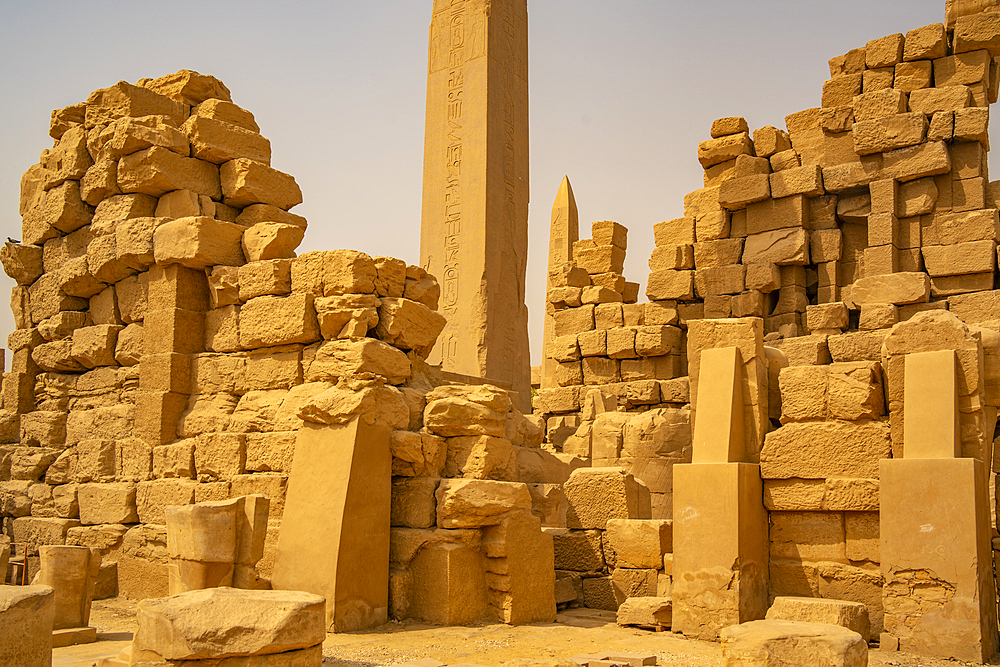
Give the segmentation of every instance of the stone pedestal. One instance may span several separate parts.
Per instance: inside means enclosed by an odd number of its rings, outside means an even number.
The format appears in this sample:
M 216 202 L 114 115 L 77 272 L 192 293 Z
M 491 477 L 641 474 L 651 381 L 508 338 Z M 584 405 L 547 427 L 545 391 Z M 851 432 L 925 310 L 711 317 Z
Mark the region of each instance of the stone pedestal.
M 102 558 L 99 552 L 82 546 L 40 546 L 40 570 L 32 583 L 51 587 L 54 591 L 53 645 L 64 646 L 81 643 L 91 643 L 96 641 L 96 630 L 88 627 L 92 598 Z
M 388 617 L 390 503 L 391 477 L 390 427 L 383 424 L 370 425 L 362 418 L 354 418 L 349 424 L 327 426 L 307 422 L 298 433 L 272 579 L 273 589 L 308 591 L 325 597 L 328 630 L 341 632 L 375 627 L 386 622 Z
M 673 554 L 673 630 L 698 639 L 715 640 L 723 627 L 764 618 L 767 610 L 768 570 L 768 539 L 767 514 L 762 503 L 762 484 L 758 465 L 745 463 L 704 463 L 674 465 Z
M 969 458 L 949 459 L 883 459 L 880 464 L 881 510 L 880 514 L 881 566 L 885 582 L 883 593 L 886 632 L 899 639 L 900 649 L 921 655 L 977 662 L 988 660 L 996 654 L 998 645 L 996 599 L 992 566 L 990 512 L 981 461 Z

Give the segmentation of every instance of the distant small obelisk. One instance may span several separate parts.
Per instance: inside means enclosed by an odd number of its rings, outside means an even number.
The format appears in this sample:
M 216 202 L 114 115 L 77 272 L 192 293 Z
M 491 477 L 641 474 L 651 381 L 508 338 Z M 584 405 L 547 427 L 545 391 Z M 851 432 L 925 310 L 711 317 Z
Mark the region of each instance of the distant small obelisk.
M 434 0 L 429 46 L 421 241 L 421 265 L 440 280 L 442 291 L 440 310 L 449 320 L 429 360 L 441 364 L 444 370 L 508 383 L 519 393 L 522 411 L 530 411 L 530 365 L 525 298 L 528 197 L 528 89 L 527 0 Z
M 549 246 L 548 273 L 573 260 L 573 245 L 579 238 L 579 215 L 574 195 L 568 176 L 565 176 L 561 184 L 552 209 Z M 554 325 L 553 310 L 546 297 L 541 382 L 541 388 L 549 388 L 557 386 L 555 376 L 558 363 L 549 357 L 549 346 L 554 336 Z M 546 278 L 546 293 L 552 287 L 550 278 Z

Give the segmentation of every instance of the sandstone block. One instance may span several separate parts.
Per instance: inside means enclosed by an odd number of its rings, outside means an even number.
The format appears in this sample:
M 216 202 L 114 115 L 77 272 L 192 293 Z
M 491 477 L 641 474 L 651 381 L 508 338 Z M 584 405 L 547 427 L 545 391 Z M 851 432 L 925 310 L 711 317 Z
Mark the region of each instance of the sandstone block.
M 242 347 L 248 349 L 300 343 L 311 343 L 321 339 L 312 298 L 310 294 L 293 294 L 288 296 L 261 296 L 247 301 L 240 310 L 239 323 L 240 342 Z
M 378 324 L 375 329 L 379 338 L 402 350 L 414 350 L 419 356 L 426 357 L 437 340 L 446 323 L 446 318 L 422 304 L 403 298 L 383 297 L 378 312 Z
M 241 240 L 244 253 L 249 261 L 254 261 L 276 259 L 282 259 L 294 257 L 294 251 L 304 237 L 304 227 L 274 222 L 263 222 L 255 225 L 244 232 Z
M 147 650 L 168 660 L 198 660 L 223 658 L 231 656 L 263 656 L 301 650 L 321 644 L 326 632 L 325 603 L 322 597 L 298 591 L 254 591 L 229 588 L 213 588 L 185 593 L 162 599 L 145 600 L 139 603 L 137 618 L 138 627 L 133 642 L 133 651 L 140 655 Z
M 930 281 L 928 275 L 921 273 L 897 273 L 889 275 L 866 277 L 856 281 L 851 291 L 851 298 L 856 304 L 875 303 L 893 303 L 898 305 L 927 302 L 930 295 Z
M 736 134 L 729 135 L 699 143 L 698 156 L 699 161 L 705 169 L 733 159 L 740 155 L 753 155 L 753 146 L 748 131 Z
M 789 228 L 749 235 L 746 239 L 742 260 L 744 264 L 776 265 L 781 266 L 804 264 L 809 263 L 809 235 L 803 228 Z M 751 288 L 748 283 L 746 288 Z
M 136 486 L 128 483 L 102 484 L 81 484 L 78 489 L 78 500 L 80 508 L 80 521 L 85 525 L 124 523 L 135 523 L 139 519 L 136 507 Z
M 848 74 L 827 80 L 823 85 L 822 104 L 823 108 L 842 106 L 851 104 L 854 98 L 862 92 L 863 75 L 859 72 L 855 74 Z M 792 134 L 794 146 L 794 132 Z
M 876 479 L 878 475 L 878 460 L 888 457 L 891 447 L 888 423 L 876 421 L 858 422 L 831 421 L 827 422 L 797 423 L 788 424 L 768 434 L 761 452 L 761 474 L 765 479 L 822 478 L 839 476 Z
M 213 163 L 219 164 L 239 158 L 245 158 L 269 166 L 271 154 L 270 142 L 259 134 L 229 123 L 199 115 L 192 115 L 184 124 L 182 128 L 186 133 L 191 143 L 193 157 Z
M 459 479 L 445 480 L 441 482 L 436 492 L 437 502 L 437 523 L 440 528 L 465 528 L 495 525 L 509 512 L 519 510 L 531 510 L 531 497 L 527 486 L 520 483 L 480 480 Z
M 854 149 L 858 155 L 867 155 L 887 152 L 919 144 L 925 139 L 928 123 L 925 115 L 921 113 L 900 113 L 883 118 L 856 122 L 853 127 Z
M 928 274 L 935 277 L 940 276 L 963 275 L 990 272 L 996 267 L 996 243 L 991 240 L 984 240 L 950 245 L 926 246 L 921 249 Z
M 564 487 L 569 507 L 567 514 L 567 525 L 571 528 L 594 529 L 604 529 L 609 519 L 647 518 L 649 510 L 648 505 L 648 490 L 637 482 L 632 475 L 619 468 L 591 468 L 574 470 Z
M 218 200 L 222 195 L 219 179 L 219 168 L 212 164 L 193 158 L 183 157 L 172 151 L 155 145 L 154 147 L 123 157 L 119 164 L 118 173 L 118 184 L 123 193 L 135 193 L 158 197 L 174 190 L 189 190 Z
M 759 620 L 724 628 L 721 633 L 724 661 L 732 665 L 752 665 L 766 667 L 800 662 L 819 667 L 864 667 L 868 662 L 868 647 L 861 635 L 846 628 L 830 624 L 777 620 Z
M 174 263 L 191 268 L 203 268 L 214 265 L 223 265 L 238 266 L 245 262 L 239 242 L 244 232 L 242 227 L 233 223 L 228 223 L 205 217 L 180 218 L 157 226 L 153 234 L 153 245 L 156 264 L 169 264 Z
M 369 373 L 386 378 L 390 384 L 402 384 L 410 375 L 410 363 L 405 354 L 385 343 L 374 339 L 326 341 L 320 345 L 313 360 L 305 372 L 305 378 L 308 382 L 323 381 L 335 381 L 340 378 Z
M 7 639 L 0 647 L 0 664 L 15 665 L 26 667 L 49 667 L 52 663 L 52 633 L 55 612 L 54 591 L 50 586 L 39 585 L 25 586 L 7 586 L 0 584 L 0 631 Z
M 954 52 L 959 53 L 986 49 L 994 56 L 1000 55 L 1000 17 L 995 11 L 991 11 L 958 17 L 954 24 Z
M 672 520 L 611 519 L 607 522 L 605 536 L 617 558 L 617 566 L 621 568 L 645 568 L 658 569 L 662 566 L 663 554 L 672 552 Z
M 301 191 L 292 176 L 273 169 L 262 163 L 243 158 L 238 158 L 222 164 L 220 171 L 224 201 L 229 205 L 240 208 L 256 204 L 270 204 L 284 210 L 289 209 L 303 201 Z

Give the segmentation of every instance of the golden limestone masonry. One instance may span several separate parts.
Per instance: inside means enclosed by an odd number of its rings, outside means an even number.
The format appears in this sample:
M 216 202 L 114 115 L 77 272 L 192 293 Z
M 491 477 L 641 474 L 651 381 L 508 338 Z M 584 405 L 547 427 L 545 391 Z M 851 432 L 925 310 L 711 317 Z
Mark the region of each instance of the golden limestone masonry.
M 696 149 L 705 187 L 684 197 L 683 217 L 656 223 L 645 294 L 623 275 L 629 231 L 615 221 L 595 221 L 586 239 L 569 177 L 559 187 L 551 217 L 542 359 L 529 389 L 524 278 L 527 245 L 527 17 L 525 0 L 434 0 L 431 20 L 420 266 L 348 249 L 295 253 L 307 230 L 296 180 L 270 165 L 270 144 L 220 80 L 190 71 L 105 88 L 51 116 L 52 145 L 21 179 L 22 241 L 4 244 L 0 260 L 13 280 L 11 362 L 3 376 L 0 436 L 0 665 L 50 665 L 53 647 L 99 639 L 89 617 L 93 600 L 139 600 L 132 644 L 98 665 L 321 665 L 325 633 L 366 631 L 391 650 L 415 624 L 481 626 L 461 635 L 463 645 L 494 645 L 484 624 L 529 625 L 598 652 L 548 657 L 538 665 L 654 665 L 658 630 L 673 630 L 703 663 L 740 667 L 865 667 L 871 649 L 906 652 L 913 664 L 934 658 L 985 664 L 998 656 L 997 410 L 1000 406 L 1000 293 L 997 273 L 1000 183 L 988 179 L 989 113 L 1000 89 L 1000 0 L 947 0 L 944 22 L 874 39 L 829 61 L 830 79 L 814 88 L 818 107 L 787 115 L 784 127 L 751 128 L 741 116 L 719 118 Z M 645 652 L 598 651 L 590 638 L 616 622 Z M 430 640 L 407 666 L 438 667 Z

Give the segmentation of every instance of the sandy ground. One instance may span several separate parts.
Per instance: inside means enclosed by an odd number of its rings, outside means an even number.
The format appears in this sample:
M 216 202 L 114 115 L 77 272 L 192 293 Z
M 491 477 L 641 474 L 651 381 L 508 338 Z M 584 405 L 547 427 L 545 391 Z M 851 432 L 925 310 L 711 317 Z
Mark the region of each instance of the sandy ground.
M 612 613 L 583 609 L 561 612 L 555 623 L 515 627 L 500 625 L 445 628 L 414 623 L 390 623 L 369 632 L 329 635 L 324 643 L 324 667 L 373 667 L 422 658 L 432 658 L 449 664 L 470 663 L 492 666 L 513 660 L 536 659 L 564 659 L 578 654 L 611 651 L 650 653 L 658 655 L 658 665 L 666 667 L 723 667 L 721 645 L 713 643 L 688 640 L 676 634 L 617 627 Z M 106 600 L 93 603 L 91 622 L 98 629 L 99 641 L 95 644 L 54 650 L 53 667 L 91 667 L 99 657 L 117 654 L 128 643 L 135 628 L 134 602 L 123 600 Z M 909 667 L 955 667 L 972 663 L 921 658 L 904 653 L 875 650 L 870 651 L 869 665 Z

